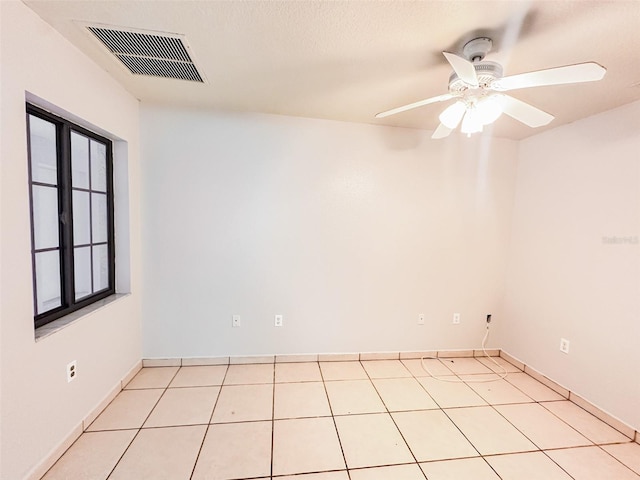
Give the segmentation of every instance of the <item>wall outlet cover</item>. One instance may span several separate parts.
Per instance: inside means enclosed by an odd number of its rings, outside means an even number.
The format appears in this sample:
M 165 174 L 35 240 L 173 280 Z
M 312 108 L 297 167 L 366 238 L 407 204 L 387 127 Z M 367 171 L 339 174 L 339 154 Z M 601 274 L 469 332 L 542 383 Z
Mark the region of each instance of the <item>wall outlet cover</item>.
M 74 360 L 72 362 L 68 363 L 66 368 L 67 378 L 68 383 L 69 383 L 75 379 L 77 375 L 77 362 L 78 361 Z

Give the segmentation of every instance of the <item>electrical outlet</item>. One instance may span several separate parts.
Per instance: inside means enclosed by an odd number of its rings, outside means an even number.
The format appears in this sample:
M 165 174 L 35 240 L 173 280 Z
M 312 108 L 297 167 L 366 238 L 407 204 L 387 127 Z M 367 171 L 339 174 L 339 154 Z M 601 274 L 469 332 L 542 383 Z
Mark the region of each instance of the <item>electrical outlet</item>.
M 460 324 L 460 320 L 461 318 L 460 313 L 454 313 L 452 323 L 455 324 Z
M 569 348 L 570 344 L 569 340 L 562 338 L 561 337 L 560 346 L 560 351 L 566 354 L 570 353 L 569 352 Z
M 68 363 L 66 368 L 67 376 L 67 381 L 70 382 L 74 380 L 76 378 L 77 374 L 77 362 L 78 361 L 74 360 L 72 362 Z
M 425 315 L 423 314 L 419 314 L 418 317 L 418 325 L 424 325 L 425 323 Z
M 232 327 L 240 327 L 241 325 L 241 319 L 240 315 L 233 315 L 232 318 Z
M 283 325 L 283 315 L 275 315 L 274 320 L 274 326 L 277 327 L 282 327 Z

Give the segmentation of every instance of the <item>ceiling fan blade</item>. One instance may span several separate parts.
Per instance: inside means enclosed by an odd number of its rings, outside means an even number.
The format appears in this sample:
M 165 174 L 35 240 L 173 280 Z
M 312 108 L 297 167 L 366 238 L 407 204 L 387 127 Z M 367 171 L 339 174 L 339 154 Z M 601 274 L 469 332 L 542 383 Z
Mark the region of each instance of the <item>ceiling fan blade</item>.
M 505 95 L 503 101 L 503 113 L 504 113 L 521 122 L 529 126 L 534 128 L 546 125 L 552 121 L 555 117 L 529 104 L 510 96 Z
M 439 139 L 447 137 L 453 130 L 444 125 L 444 124 L 440 123 L 438 127 L 434 132 L 431 137 L 433 139 Z
M 454 54 L 446 52 L 443 52 L 443 54 L 452 67 L 459 78 L 469 85 L 475 88 L 479 86 L 477 75 L 473 64 L 464 58 Z
M 587 82 L 601 80 L 606 73 L 606 69 L 600 65 L 594 62 L 589 62 L 578 64 L 559 67 L 526 73 L 505 77 L 495 82 L 491 87 L 497 90 L 506 91 L 517 89 L 553 85 Z
M 416 102 L 376 114 L 374 118 L 382 118 L 416 108 L 433 103 L 445 101 L 454 97 L 448 93 L 438 96 L 429 98 Z

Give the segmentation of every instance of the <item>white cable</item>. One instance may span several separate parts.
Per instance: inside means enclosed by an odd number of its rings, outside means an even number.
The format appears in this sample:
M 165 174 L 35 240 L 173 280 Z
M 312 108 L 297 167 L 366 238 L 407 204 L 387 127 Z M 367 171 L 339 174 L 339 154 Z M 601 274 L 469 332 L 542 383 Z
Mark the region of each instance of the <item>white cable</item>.
M 482 341 L 482 348 L 484 355 L 503 371 L 498 378 L 484 379 L 475 379 L 463 380 L 459 377 L 453 378 L 438 377 L 431 372 L 426 366 L 424 362 L 425 359 L 432 359 L 439 360 L 439 357 L 421 357 L 421 366 L 431 377 L 437 380 L 453 383 L 486 383 L 501 380 L 507 377 L 508 373 L 506 369 L 492 358 L 488 354 L 486 350 L 486 342 L 488 338 L 490 325 L 487 322 L 486 332 Z

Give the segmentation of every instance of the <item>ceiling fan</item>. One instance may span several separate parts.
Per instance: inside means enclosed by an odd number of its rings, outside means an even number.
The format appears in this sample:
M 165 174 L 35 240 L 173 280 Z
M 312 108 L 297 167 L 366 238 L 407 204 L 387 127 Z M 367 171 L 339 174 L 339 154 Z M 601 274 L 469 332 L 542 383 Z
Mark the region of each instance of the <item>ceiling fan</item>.
M 503 93 L 512 90 L 534 87 L 595 81 L 602 79 L 606 72 L 605 68 L 594 62 L 590 62 L 564 66 L 504 77 L 502 66 L 495 62 L 483 60 L 492 47 L 492 39 L 485 37 L 480 37 L 467 42 L 462 49 L 462 56 L 447 52 L 442 52 L 453 69 L 448 86 L 449 93 L 425 99 L 376 114 L 375 118 L 382 118 L 433 103 L 442 102 L 454 99 L 457 101 L 447 107 L 439 116 L 440 124 L 431 137 L 437 139 L 446 137 L 461 124 L 461 132 L 469 135 L 482 131 L 484 126 L 493 123 L 503 113 L 533 128 L 546 125 L 553 120 L 554 116 L 531 105 Z

